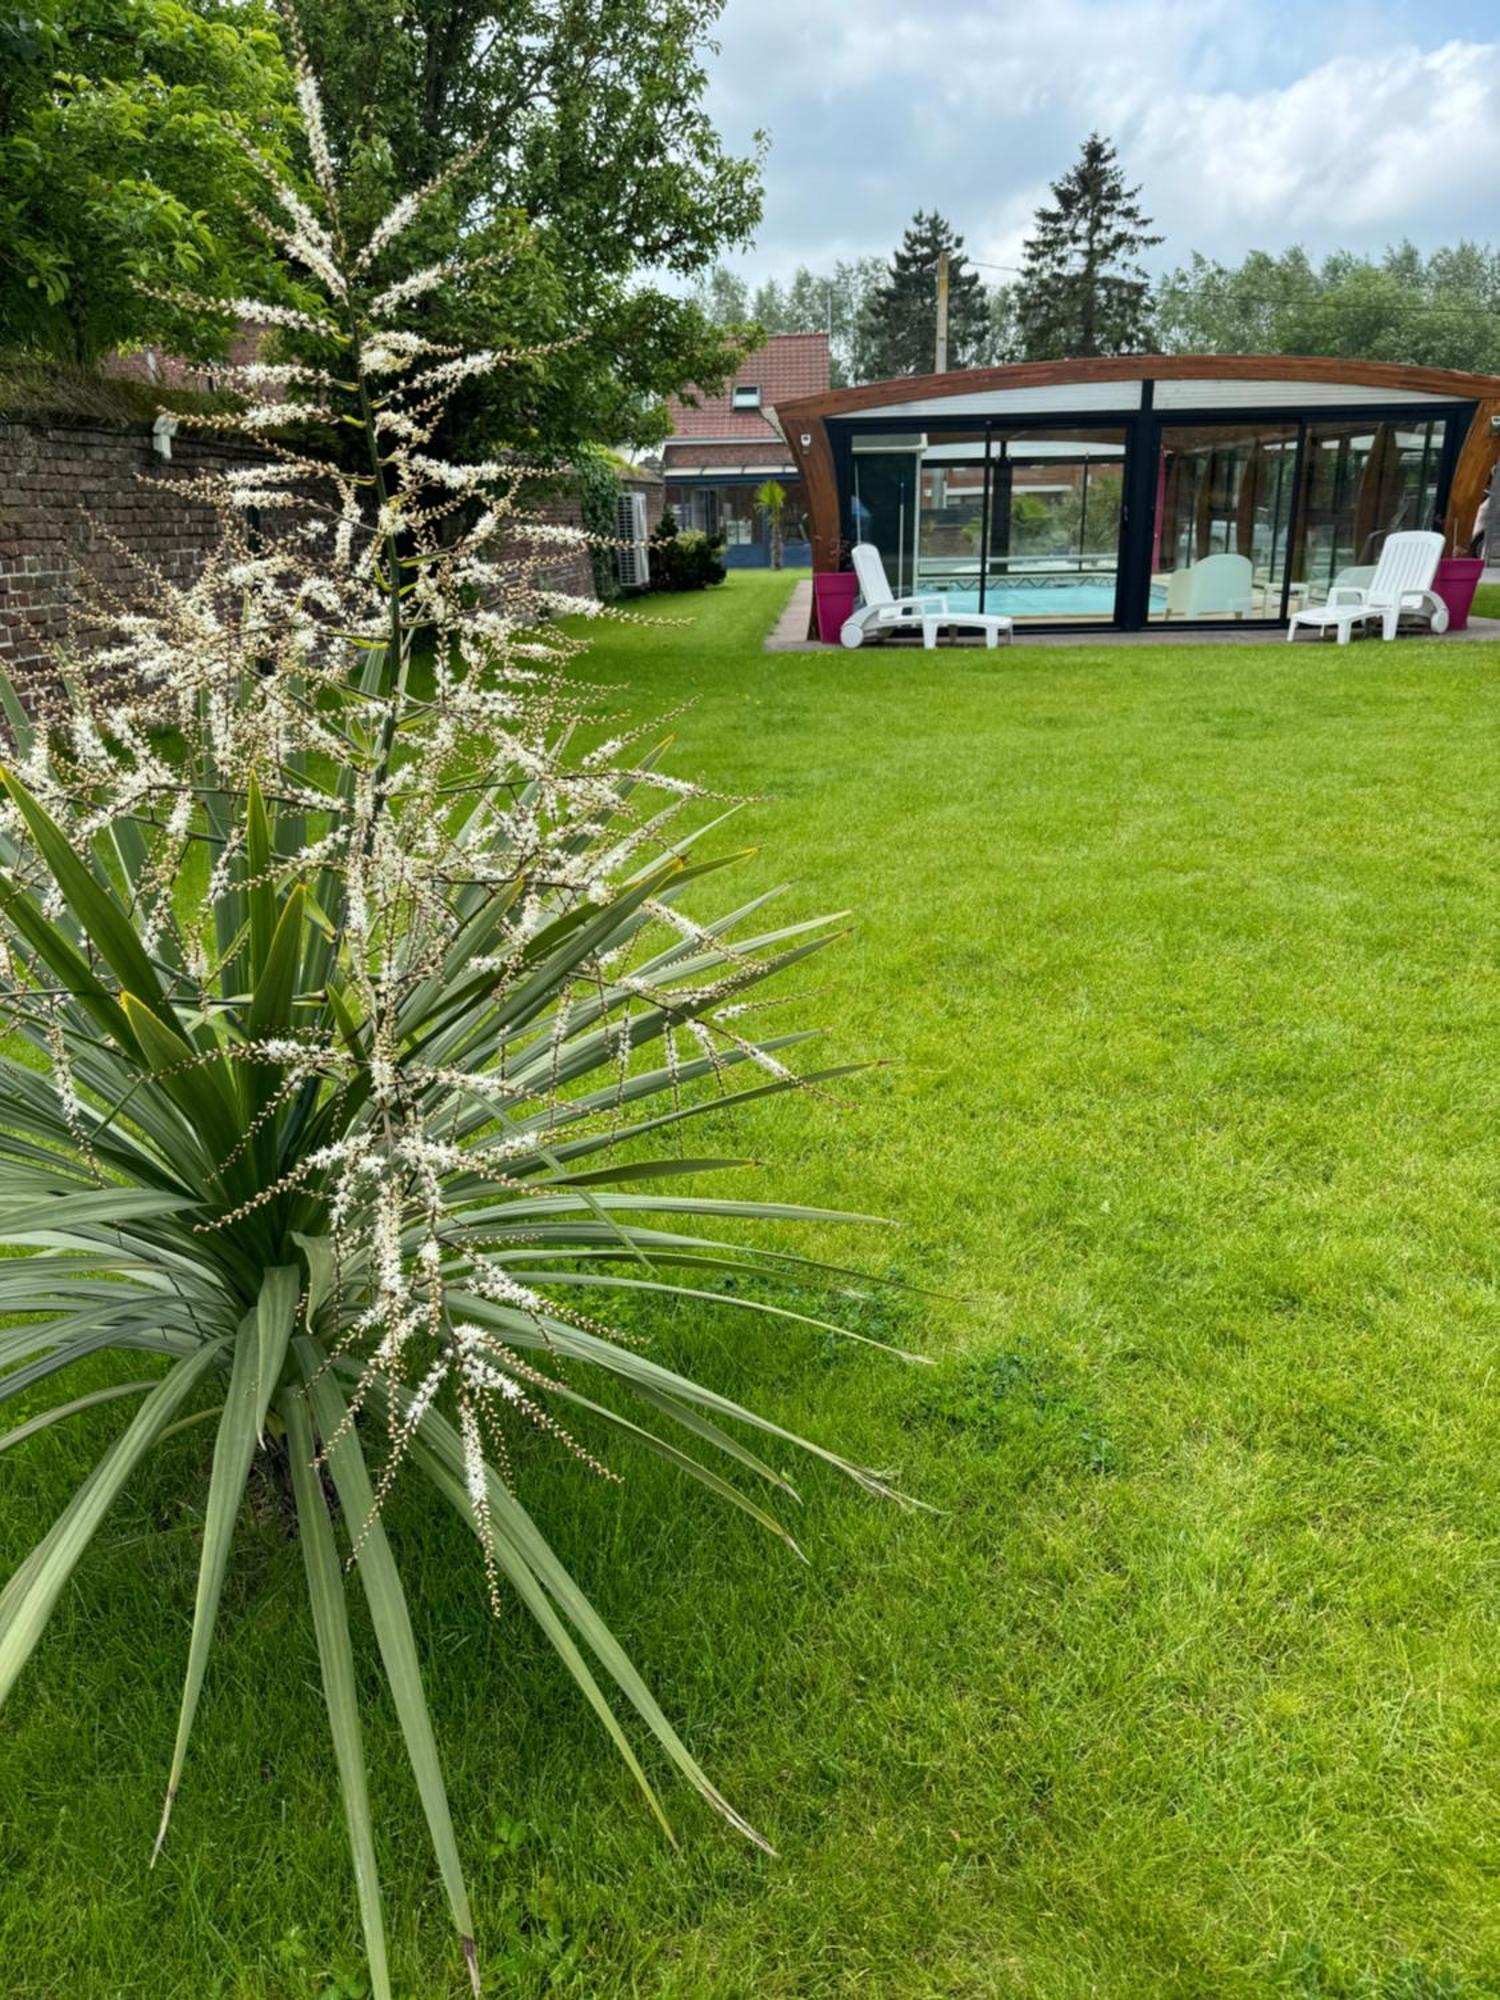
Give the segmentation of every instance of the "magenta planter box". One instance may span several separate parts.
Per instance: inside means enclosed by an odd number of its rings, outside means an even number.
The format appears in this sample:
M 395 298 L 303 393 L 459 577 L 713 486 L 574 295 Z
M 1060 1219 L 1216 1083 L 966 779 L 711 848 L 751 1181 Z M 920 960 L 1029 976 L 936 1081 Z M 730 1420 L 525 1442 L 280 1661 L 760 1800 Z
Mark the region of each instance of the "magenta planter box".
M 814 573 L 813 582 L 818 638 L 825 643 L 835 644 L 839 642 L 842 626 L 852 612 L 858 595 L 858 578 L 851 572 Z
M 1466 557 L 1449 557 L 1439 563 L 1434 582 L 1434 591 L 1449 608 L 1449 631 L 1465 631 L 1476 589 L 1484 573 L 1485 563 L 1483 559 Z

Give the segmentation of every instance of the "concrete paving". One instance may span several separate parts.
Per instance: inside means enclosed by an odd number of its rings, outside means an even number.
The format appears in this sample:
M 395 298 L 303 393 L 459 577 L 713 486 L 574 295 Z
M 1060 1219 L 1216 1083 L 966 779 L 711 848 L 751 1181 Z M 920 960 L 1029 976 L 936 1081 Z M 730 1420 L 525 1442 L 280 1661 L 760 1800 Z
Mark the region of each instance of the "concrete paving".
M 1122 632 L 1102 625 L 1096 630 L 1053 631 L 1041 628 L 1018 628 L 1014 643 L 1027 648 L 1125 647 L 1146 645 L 1255 644 L 1285 642 L 1281 627 L 1248 628 L 1232 625 L 1192 630 L 1164 625 L 1137 632 Z M 805 578 L 796 584 L 791 599 L 764 645 L 767 652 L 833 653 L 844 650 L 807 637 L 812 601 L 812 582 Z M 1500 619 L 1471 617 L 1466 631 L 1444 635 L 1445 642 L 1484 641 L 1500 644 Z M 920 635 L 914 633 L 878 642 L 888 649 L 921 651 Z M 939 645 L 985 650 L 982 636 L 943 636 Z M 1308 648 L 1317 643 L 1335 644 L 1331 634 L 1324 642 L 1305 634 L 1296 643 Z M 1500 572 L 1492 572 L 1494 581 L 1500 582 Z

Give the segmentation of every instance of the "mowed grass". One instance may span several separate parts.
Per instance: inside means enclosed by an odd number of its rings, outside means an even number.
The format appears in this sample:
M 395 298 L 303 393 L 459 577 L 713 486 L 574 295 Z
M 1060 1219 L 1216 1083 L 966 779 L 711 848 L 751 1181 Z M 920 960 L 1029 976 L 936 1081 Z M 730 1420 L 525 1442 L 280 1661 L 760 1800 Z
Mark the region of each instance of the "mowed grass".
M 796 978 L 788 1019 L 831 1024 L 831 1052 L 887 1060 L 836 1097 L 801 1096 L 702 1132 L 705 1148 L 755 1155 L 739 1186 L 896 1217 L 898 1228 L 779 1239 L 935 1289 L 845 1300 L 851 1324 L 930 1355 L 923 1369 L 819 1336 L 746 1329 L 720 1309 L 649 1316 L 655 1352 L 895 1475 L 939 1512 L 904 1514 L 795 1464 L 808 1567 L 651 1461 L 609 1490 L 539 1446 L 521 1452 L 520 1487 L 722 1785 L 779 1848 L 766 1860 L 672 1792 L 682 1845 L 663 1843 L 596 1727 L 518 1608 L 492 1623 L 471 1549 L 412 1494 L 394 1503 L 477 1907 L 488 1994 L 711 2000 L 1296 1996 L 1296 2000 L 1471 2000 L 1500 1993 L 1500 1531 L 1495 754 L 1500 648 L 1442 643 L 765 655 L 785 579 L 737 575 L 718 593 L 665 605 L 676 626 L 601 626 L 588 668 L 604 707 L 644 719 L 679 707 L 674 767 L 757 799 L 717 840 L 759 847 L 701 910 L 788 879 L 787 917 L 851 906 L 852 936 Z M 148 1871 L 191 1613 L 205 1434 L 186 1433 L 113 1514 L 0 1727 L 0 1992 L 20 1998 L 357 1993 L 354 1902 L 297 1558 L 271 1497 L 245 1525 L 169 1851 Z M 427 2000 L 468 1990 L 367 1643 L 372 1769 L 400 1992 Z M 0 1547 L 9 1561 L 43 1530 L 111 1424 L 106 1412 L 0 1462 Z

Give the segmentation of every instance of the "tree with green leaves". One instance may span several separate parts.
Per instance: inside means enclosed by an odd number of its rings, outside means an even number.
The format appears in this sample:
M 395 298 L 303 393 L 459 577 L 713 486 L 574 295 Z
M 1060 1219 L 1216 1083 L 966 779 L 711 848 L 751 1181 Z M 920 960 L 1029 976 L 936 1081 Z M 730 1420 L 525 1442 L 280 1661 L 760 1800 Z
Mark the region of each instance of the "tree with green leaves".
M 730 328 L 752 322 L 761 337 L 794 332 L 826 332 L 830 345 L 830 384 L 838 388 L 864 378 L 857 369 L 856 349 L 865 302 L 885 277 L 885 266 L 876 256 L 837 261 L 829 273 L 819 273 L 802 264 L 783 287 L 773 278 L 765 281 L 751 294 L 745 281 L 722 265 L 717 266 L 695 287 L 695 300 L 716 324 Z
M 1140 257 L 1161 242 L 1139 204 L 1140 187 L 1127 188 L 1113 143 L 1095 132 L 1086 140 L 1077 163 L 1052 186 L 1053 203 L 1039 207 L 1026 245 L 1016 299 L 1021 350 L 1025 359 L 1083 358 L 1140 351 L 1150 346 L 1151 286 Z
M 948 367 L 961 369 L 982 359 L 988 345 L 990 315 L 983 282 L 966 258 L 963 239 L 936 210 L 916 213 L 881 282 L 865 299 L 856 346 L 857 380 L 872 380 L 931 372 L 935 366 L 938 264 L 946 252 L 949 272 Z
M 866 305 L 885 278 L 885 268 L 879 257 L 869 256 L 837 261 L 829 274 L 816 274 L 803 265 L 796 269 L 786 291 L 787 331 L 825 331 L 830 339 L 830 385 L 837 388 L 872 378 L 864 373 L 860 342 Z
M 1337 252 L 1316 265 L 1299 246 L 1277 255 L 1254 250 L 1236 267 L 1195 255 L 1187 266 L 1175 269 L 1159 287 L 1156 310 L 1160 339 L 1165 351 L 1331 355 L 1500 373 L 1500 251 L 1465 241 L 1425 256 L 1408 242 L 1389 247 L 1378 260 Z
M 754 320 L 748 284 L 745 279 L 722 264 L 716 264 L 696 280 L 692 295 L 695 303 L 712 324 L 723 327 L 750 325 Z
M 245 221 L 242 205 L 254 189 L 253 169 L 239 141 L 249 139 L 275 160 L 284 159 L 292 106 L 290 79 L 271 12 L 260 0 L 36 0 L 0 16 L 0 342 L 11 352 L 88 364 L 115 350 L 156 342 L 194 359 L 224 352 L 224 322 L 150 297 L 142 286 L 171 290 L 189 281 L 226 296 L 273 281 L 267 247 Z
M 762 282 L 755 291 L 750 300 L 751 317 L 768 334 L 799 330 L 791 326 L 787 296 L 773 276 Z
M 729 153 L 702 106 L 706 58 L 723 0 L 590 0 L 586 6 L 524 0 L 499 11 L 486 0 L 321 0 L 304 22 L 313 58 L 325 86 L 332 149 L 348 179 L 353 224 L 368 225 L 407 187 L 425 184 L 474 149 L 473 158 L 428 207 L 424 220 L 434 261 L 466 251 L 470 275 L 440 301 L 445 337 L 486 346 L 498 328 L 534 354 L 523 366 L 467 387 L 449 419 L 467 440 L 564 454 L 585 438 L 647 446 L 665 434 L 664 398 L 690 384 L 712 388 L 726 380 L 745 346 L 694 299 L 671 290 L 663 278 L 692 283 L 726 247 L 748 240 L 761 209 L 759 158 Z

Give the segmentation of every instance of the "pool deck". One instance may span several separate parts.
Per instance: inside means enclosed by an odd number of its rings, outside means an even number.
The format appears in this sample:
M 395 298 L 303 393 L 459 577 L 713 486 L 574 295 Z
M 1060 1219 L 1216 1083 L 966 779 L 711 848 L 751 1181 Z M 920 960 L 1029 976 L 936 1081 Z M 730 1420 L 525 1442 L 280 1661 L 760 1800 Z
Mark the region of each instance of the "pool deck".
M 1193 626 L 1161 625 L 1127 633 L 1102 624 L 1095 630 L 1017 627 L 1014 643 L 1026 647 L 1078 648 L 1173 645 L 1286 643 L 1281 627 Z M 833 653 L 845 650 L 807 637 L 812 604 L 812 585 L 809 578 L 797 582 L 790 600 L 764 645 L 767 652 Z M 1466 631 L 1444 635 L 1445 641 L 1500 643 L 1500 619 L 1471 617 Z M 878 642 L 887 649 L 921 650 L 920 635 L 915 632 Z M 940 638 L 940 646 L 985 649 L 981 634 Z M 1298 638 L 1298 644 L 1308 649 L 1318 641 L 1310 636 Z M 1336 644 L 1330 635 L 1321 643 Z

